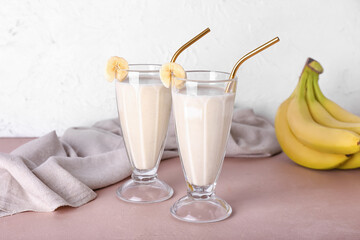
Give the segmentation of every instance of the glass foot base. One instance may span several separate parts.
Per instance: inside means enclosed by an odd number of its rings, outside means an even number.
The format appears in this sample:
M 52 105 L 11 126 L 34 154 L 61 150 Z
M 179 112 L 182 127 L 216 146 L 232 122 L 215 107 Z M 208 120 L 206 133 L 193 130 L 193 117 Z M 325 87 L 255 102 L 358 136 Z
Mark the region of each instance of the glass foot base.
M 214 222 L 223 220 L 227 218 L 231 215 L 232 211 L 231 206 L 222 199 L 214 195 L 206 199 L 196 199 L 192 197 L 187 195 L 178 200 L 170 209 L 171 214 L 176 218 L 183 221 L 197 223 L 201 223 Z
M 124 201 L 134 203 L 152 203 L 164 201 L 170 198 L 173 194 L 173 189 L 168 185 L 164 182 L 156 178 L 152 181 L 144 182 L 135 181 L 131 179 L 127 181 L 119 188 L 118 188 L 116 193 L 119 198 Z

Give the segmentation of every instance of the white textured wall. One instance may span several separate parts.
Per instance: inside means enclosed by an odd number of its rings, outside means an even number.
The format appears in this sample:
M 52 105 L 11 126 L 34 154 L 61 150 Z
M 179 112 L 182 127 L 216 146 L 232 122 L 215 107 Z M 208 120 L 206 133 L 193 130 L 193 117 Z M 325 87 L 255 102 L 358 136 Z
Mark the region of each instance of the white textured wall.
M 237 73 L 239 78 L 237 102 L 238 107 L 252 107 L 259 114 L 273 119 L 278 105 L 289 95 L 296 83 L 306 58 L 310 56 L 318 60 L 326 70 L 321 77 L 321 87 L 328 96 L 355 113 L 360 114 L 360 1 L 354 0 L 299 0 L 295 1 L 277 0 L 268 1 L 260 0 L 200 0 L 196 1 L 176 0 L 107 0 L 103 1 L 77 0 L 70 1 L 46 0 L 0 0 L 0 136 L 38 136 L 56 129 L 59 135 L 70 126 L 89 125 L 98 120 L 117 116 L 113 84 L 106 83 L 103 74 L 107 58 L 113 55 L 125 57 L 130 63 L 161 63 L 169 61 L 175 50 L 185 42 L 208 26 L 212 31 L 180 56 L 177 61 L 187 69 L 197 69 L 201 68 L 230 71 L 234 63 L 245 53 L 276 36 L 280 36 L 280 42 L 244 64 Z

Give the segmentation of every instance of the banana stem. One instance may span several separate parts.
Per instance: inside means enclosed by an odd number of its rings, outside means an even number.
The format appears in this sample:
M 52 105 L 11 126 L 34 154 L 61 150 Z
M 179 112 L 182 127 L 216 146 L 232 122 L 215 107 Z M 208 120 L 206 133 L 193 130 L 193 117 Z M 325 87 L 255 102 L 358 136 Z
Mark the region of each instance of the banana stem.
M 316 98 L 320 101 L 321 101 L 326 98 L 322 92 L 319 86 L 318 80 L 313 82 L 314 89 L 316 96 Z
M 316 78 L 315 74 L 309 74 L 308 78 L 307 79 L 307 84 L 306 95 L 307 101 L 312 102 L 316 100 L 316 97 L 315 96 L 313 84 L 316 79 Z
M 324 73 L 323 72 L 323 68 L 320 63 L 315 60 L 311 58 L 308 58 L 306 65 L 318 74 Z
M 309 76 L 309 69 L 306 65 L 305 67 L 300 78 L 300 80 L 296 89 L 296 97 L 299 98 L 305 98 L 306 96 L 306 86 Z

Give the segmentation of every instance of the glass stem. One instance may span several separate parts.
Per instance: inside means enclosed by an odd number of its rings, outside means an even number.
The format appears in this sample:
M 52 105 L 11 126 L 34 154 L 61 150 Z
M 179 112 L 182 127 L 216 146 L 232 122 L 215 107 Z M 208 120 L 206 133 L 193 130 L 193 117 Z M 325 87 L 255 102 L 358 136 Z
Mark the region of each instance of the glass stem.
M 154 182 L 157 178 L 157 174 L 156 173 L 151 175 L 139 175 L 135 173 L 132 173 L 131 177 L 135 182 L 142 183 Z
M 193 198 L 196 199 L 201 199 L 203 200 L 208 199 L 214 196 L 215 194 L 215 184 L 210 185 L 206 186 L 198 186 L 188 183 L 188 196 Z

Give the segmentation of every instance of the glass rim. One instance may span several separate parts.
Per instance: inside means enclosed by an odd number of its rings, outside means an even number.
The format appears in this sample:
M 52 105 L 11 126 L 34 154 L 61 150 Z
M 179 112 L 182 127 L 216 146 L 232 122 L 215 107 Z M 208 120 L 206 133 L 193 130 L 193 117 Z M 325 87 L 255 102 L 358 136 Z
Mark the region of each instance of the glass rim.
M 230 82 L 237 81 L 237 77 L 236 75 L 233 79 L 227 78 L 228 79 L 210 80 L 203 80 L 184 78 L 179 78 L 173 75 L 174 79 L 184 81 L 190 82 L 205 83 L 213 83 Z M 188 70 L 190 71 L 186 71 L 186 73 L 218 73 L 228 75 L 230 78 L 230 73 L 221 71 L 203 70 Z
M 143 73 L 154 73 L 159 72 L 162 65 L 160 64 L 129 64 L 129 69 L 121 69 L 117 69 L 117 71 L 125 71 L 130 73 L 134 72 Z M 148 67 L 150 66 L 154 66 L 159 68 L 157 70 L 153 69 L 140 69 L 130 69 L 132 67 Z

